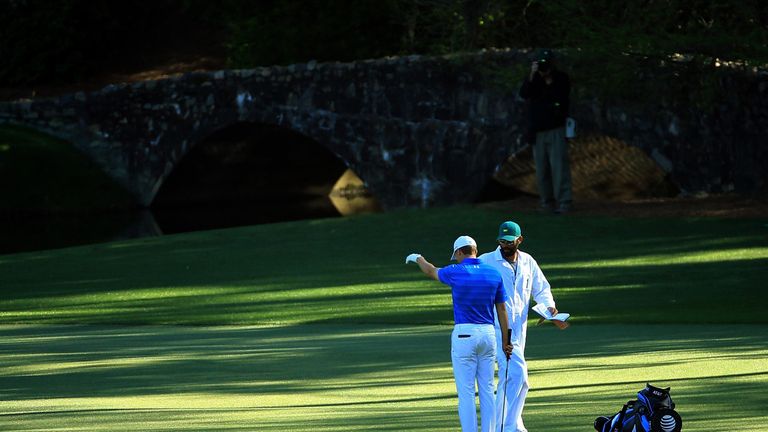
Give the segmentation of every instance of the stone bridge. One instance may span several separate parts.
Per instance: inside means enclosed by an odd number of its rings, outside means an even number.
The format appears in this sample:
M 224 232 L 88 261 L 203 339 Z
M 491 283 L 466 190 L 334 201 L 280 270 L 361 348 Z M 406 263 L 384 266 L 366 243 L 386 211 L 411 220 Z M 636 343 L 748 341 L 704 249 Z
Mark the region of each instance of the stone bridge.
M 0 122 L 25 126 L 67 140 L 99 164 L 116 181 L 135 195 L 142 205 L 149 205 L 172 170 L 191 148 L 218 130 L 243 122 L 280 126 L 301 133 L 328 148 L 364 180 L 368 188 L 385 208 L 439 205 L 472 201 L 505 157 L 523 148 L 524 106 L 514 95 L 517 83 L 503 82 L 501 74 L 488 71 L 527 70 L 530 60 L 528 51 L 486 50 L 476 53 L 437 57 L 412 56 L 343 63 L 309 63 L 278 67 L 191 73 L 161 80 L 112 85 L 93 93 L 77 93 L 54 98 L 0 103 Z M 720 102 L 704 113 L 673 103 L 662 106 L 609 106 L 582 93 L 573 110 L 583 129 L 602 131 L 643 149 L 661 165 L 684 190 L 715 190 L 729 180 L 737 190 L 763 187 L 768 160 L 764 146 L 766 126 L 766 80 L 764 73 L 725 82 L 740 92 L 731 99 Z M 743 107 L 745 97 L 752 105 Z

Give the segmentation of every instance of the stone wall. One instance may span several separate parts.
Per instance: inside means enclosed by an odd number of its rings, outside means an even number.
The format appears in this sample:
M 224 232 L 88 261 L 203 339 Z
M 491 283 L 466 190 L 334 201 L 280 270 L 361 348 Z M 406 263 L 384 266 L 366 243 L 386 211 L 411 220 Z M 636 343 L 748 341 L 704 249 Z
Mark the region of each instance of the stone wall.
M 310 63 L 287 66 L 188 74 L 163 80 L 111 85 L 94 93 L 79 93 L 51 99 L 31 100 L 0 104 L 0 122 L 27 126 L 70 141 L 96 161 L 144 204 L 149 204 L 170 172 L 191 147 L 216 131 L 240 122 L 256 122 L 294 129 L 327 147 L 355 171 L 385 208 L 439 205 L 472 201 L 506 156 L 523 148 L 525 104 L 515 98 L 515 91 L 531 60 L 527 51 L 487 50 L 482 52 L 439 57 L 414 56 L 343 63 Z M 765 71 L 719 70 L 715 97 L 705 106 L 690 103 L 690 94 L 679 90 L 680 80 L 668 79 L 670 69 L 660 66 L 643 71 L 632 85 L 651 85 L 663 96 L 652 102 L 628 99 L 608 101 L 595 97 L 575 79 L 573 112 L 583 131 L 595 130 L 635 145 L 655 159 L 685 191 L 750 190 L 764 187 L 768 164 L 764 134 L 768 127 L 767 77 Z M 565 69 L 577 59 L 560 56 Z
M 472 70 L 461 71 L 461 64 L 450 58 L 404 57 L 348 63 L 304 64 L 288 66 L 189 74 L 164 80 L 113 85 L 92 94 L 79 93 L 54 99 L 23 101 L 0 105 L 0 121 L 32 127 L 70 141 L 102 165 L 108 173 L 136 195 L 142 203 L 149 204 L 169 172 L 192 146 L 217 130 L 239 122 L 257 122 L 288 127 L 325 145 L 365 180 L 366 184 L 385 207 L 422 206 L 469 201 L 480 190 L 509 150 L 509 144 L 518 140 L 517 106 L 509 103 L 504 95 L 487 91 Z
M 750 192 L 766 190 L 768 175 L 768 86 L 768 70 L 724 65 L 703 65 L 692 60 L 681 60 L 662 64 L 647 64 L 640 67 L 626 85 L 637 87 L 634 98 L 627 97 L 609 101 L 584 96 L 574 107 L 574 114 L 585 129 L 618 138 L 641 149 L 655 160 L 669 175 L 685 195 L 703 192 Z

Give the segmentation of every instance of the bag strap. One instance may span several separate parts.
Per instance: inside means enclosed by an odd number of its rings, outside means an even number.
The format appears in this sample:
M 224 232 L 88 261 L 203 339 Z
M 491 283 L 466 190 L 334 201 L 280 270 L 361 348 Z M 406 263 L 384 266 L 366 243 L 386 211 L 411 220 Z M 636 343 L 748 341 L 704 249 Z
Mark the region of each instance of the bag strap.
M 631 401 L 626 404 L 624 404 L 621 410 L 618 415 L 618 416 L 614 425 L 610 430 L 610 432 L 622 432 L 623 428 L 623 423 L 625 415 L 629 405 L 633 402 Z

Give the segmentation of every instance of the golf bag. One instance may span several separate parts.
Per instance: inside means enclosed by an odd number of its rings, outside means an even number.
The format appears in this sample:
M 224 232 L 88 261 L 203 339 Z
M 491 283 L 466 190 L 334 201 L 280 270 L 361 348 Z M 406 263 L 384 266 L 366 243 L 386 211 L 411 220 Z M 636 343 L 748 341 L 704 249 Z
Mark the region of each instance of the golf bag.
M 663 389 L 647 384 L 645 388 L 637 393 L 638 399 L 627 402 L 618 413 L 610 417 L 601 416 L 595 420 L 594 427 L 597 432 L 680 432 L 682 428 L 682 419 L 674 409 L 675 405 L 669 394 L 670 388 Z

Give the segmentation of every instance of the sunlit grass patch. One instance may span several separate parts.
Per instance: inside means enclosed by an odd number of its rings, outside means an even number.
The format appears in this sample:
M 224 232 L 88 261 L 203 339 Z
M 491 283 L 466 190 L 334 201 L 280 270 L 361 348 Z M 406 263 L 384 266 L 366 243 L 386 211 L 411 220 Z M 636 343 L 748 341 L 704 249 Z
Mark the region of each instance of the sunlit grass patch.
M 460 207 L 210 231 L 0 257 L 0 324 L 0 341 L 0 430 L 135 430 L 140 423 L 142 430 L 454 431 L 458 424 L 450 358 L 451 297 L 447 287 L 427 279 L 402 259 L 410 252 L 420 252 L 440 267 L 449 264 L 450 245 L 458 234 L 475 235 L 482 250 L 491 250 L 499 221 L 512 218 L 521 222 L 526 240 L 523 249 L 534 254 L 551 283 L 560 309 L 571 313 L 573 326 L 563 333 L 548 325 L 530 328 L 528 352 L 532 388 L 524 417 L 530 430 L 585 431 L 597 415 L 613 414 L 647 382 L 671 386 L 688 431 L 710 431 L 736 420 L 749 420 L 740 430 L 755 431 L 768 420 L 763 412 L 768 377 L 764 304 L 768 296 L 761 288 L 768 276 L 768 240 L 764 224 L 746 220 L 633 220 L 581 217 L 545 218 Z
M 3 256 L 0 261 L 0 322 L 5 323 L 268 324 L 332 322 L 365 323 L 448 323 L 452 318 L 448 289 L 426 279 L 412 266 L 403 264 L 404 256 L 416 250 L 439 266 L 447 265 L 450 245 L 457 234 L 474 234 L 482 251 L 492 250 L 499 221 L 515 219 L 521 223 L 525 238 L 523 249 L 533 254 L 542 267 L 563 310 L 571 312 L 574 322 L 768 322 L 768 318 L 759 305 L 768 300 L 768 291 L 754 289 L 768 279 L 768 231 L 760 221 L 703 219 L 633 219 L 582 217 L 545 218 L 468 207 L 423 210 L 410 210 L 349 218 L 275 224 L 185 234 L 41 252 Z M 714 301 L 726 289 L 730 299 L 725 303 Z
M 194 430 L 217 429 L 283 431 L 346 430 L 351 425 L 363 430 L 442 431 L 455 430 L 458 424 L 455 391 L 450 364 L 449 341 L 450 326 L 315 325 L 262 327 L 0 326 L 0 429 L 5 430 L 35 430 L 77 425 L 85 430 L 129 430 L 141 421 L 143 430 Z M 595 326 L 579 325 L 562 332 L 550 327 L 532 327 L 527 352 L 532 387 L 525 417 L 529 430 L 587 431 L 596 415 L 613 414 L 647 382 L 672 387 L 672 395 L 685 422 L 685 431 L 707 431 L 729 419 L 750 419 L 756 422 L 743 430 L 758 431 L 768 418 L 763 409 L 768 398 L 763 390 L 768 383 L 766 326 L 634 325 Z

